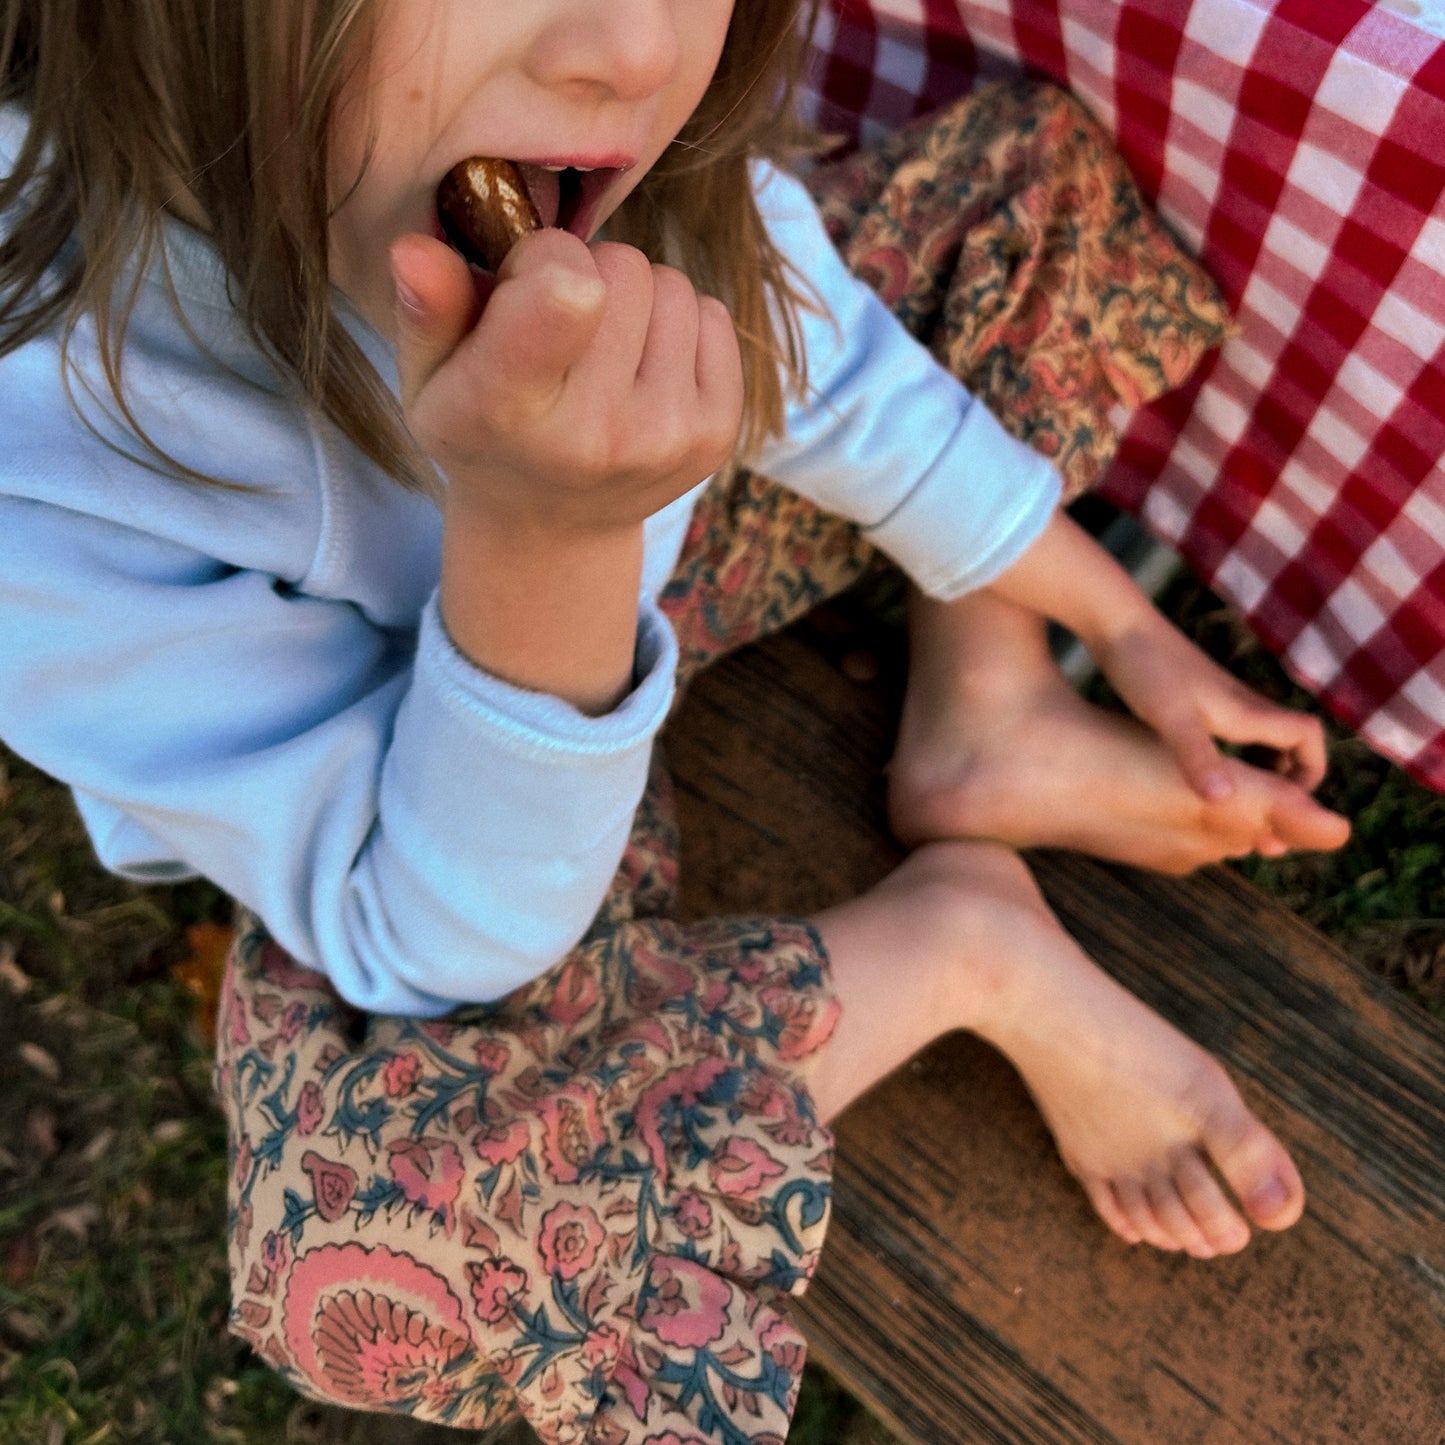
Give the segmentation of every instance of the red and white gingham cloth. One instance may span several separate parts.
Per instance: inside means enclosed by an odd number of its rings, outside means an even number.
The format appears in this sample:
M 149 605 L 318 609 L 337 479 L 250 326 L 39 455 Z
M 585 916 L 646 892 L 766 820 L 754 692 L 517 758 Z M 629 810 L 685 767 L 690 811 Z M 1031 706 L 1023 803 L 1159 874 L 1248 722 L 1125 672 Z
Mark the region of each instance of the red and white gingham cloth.
M 1300 681 L 1372 745 L 1433 787 L 1445 790 L 1445 92 L 1445 41 L 1367 0 L 875 0 L 825 0 L 811 68 L 810 120 L 865 141 L 1021 64 L 1068 87 L 1113 134 L 1146 194 L 1226 291 L 1243 329 L 1190 386 L 1137 415 L 1103 489 L 1184 554 L 1197 573 L 1236 606 Z

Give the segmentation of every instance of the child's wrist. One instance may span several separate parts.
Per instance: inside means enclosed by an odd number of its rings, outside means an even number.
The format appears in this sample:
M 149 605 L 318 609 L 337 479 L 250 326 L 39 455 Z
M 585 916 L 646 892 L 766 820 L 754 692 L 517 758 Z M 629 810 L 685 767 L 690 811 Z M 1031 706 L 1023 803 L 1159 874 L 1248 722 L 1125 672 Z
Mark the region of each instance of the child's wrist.
M 1063 512 L 1056 512 L 1032 546 L 992 584 L 995 591 L 1014 603 L 1049 618 L 1073 633 L 1097 661 L 1125 637 L 1150 627 L 1159 615 L 1127 570 L 1112 557 L 1106 549 Z
M 1108 605 L 1097 608 L 1073 629 L 1083 645 L 1102 667 L 1109 654 L 1128 641 L 1147 637 L 1169 625 L 1146 595 L 1126 574 L 1127 586 L 1112 587 Z
M 609 711 L 632 687 L 643 548 L 642 524 L 605 532 L 577 532 L 549 535 L 536 528 L 509 529 L 454 516 L 450 510 L 444 535 L 440 604 L 443 619 L 456 647 L 478 667 L 514 685 L 560 697 L 592 716 Z

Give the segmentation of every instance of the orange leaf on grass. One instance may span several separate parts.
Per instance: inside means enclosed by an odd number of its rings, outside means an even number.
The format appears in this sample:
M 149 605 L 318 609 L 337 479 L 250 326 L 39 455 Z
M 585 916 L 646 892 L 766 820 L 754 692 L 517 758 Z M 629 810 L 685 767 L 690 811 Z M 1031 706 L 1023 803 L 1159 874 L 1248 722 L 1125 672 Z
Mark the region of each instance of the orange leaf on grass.
M 218 1009 L 227 956 L 234 938 L 233 928 L 206 921 L 186 928 L 186 939 L 190 951 L 186 958 L 174 966 L 173 975 L 195 996 L 196 1006 L 195 1020 L 207 1041 L 214 1044 Z

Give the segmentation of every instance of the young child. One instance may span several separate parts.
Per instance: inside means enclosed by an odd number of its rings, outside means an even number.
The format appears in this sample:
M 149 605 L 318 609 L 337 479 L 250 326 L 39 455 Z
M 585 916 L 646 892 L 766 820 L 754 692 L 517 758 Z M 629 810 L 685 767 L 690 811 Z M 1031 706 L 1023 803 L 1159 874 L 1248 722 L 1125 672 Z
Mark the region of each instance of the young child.
M 1319 728 L 1246 692 L 1167 626 L 1121 570 L 1058 511 L 1060 472 L 1008 433 L 843 267 L 804 188 L 778 168 L 798 16 L 779 0 L 521 0 L 501 8 L 451 0 L 134 0 L 124 7 L 0 0 L 0 433 L 0 735 L 71 786 L 103 862 L 140 880 L 207 874 L 243 905 L 220 1028 L 218 1081 L 231 1132 L 232 1327 L 309 1395 L 474 1428 L 521 1412 L 548 1442 L 782 1441 L 795 1397 L 803 1345 L 780 1304 L 812 1274 L 828 1216 L 829 1118 L 933 1037 L 972 1028 L 1018 1065 L 1089 1200 L 1119 1237 L 1208 1259 L 1298 1218 L 1304 1193 L 1293 1163 L 1213 1060 L 1101 973 L 1053 920 L 1013 846 L 1046 842 L 1176 871 L 1244 851 L 1337 846 L 1346 825 L 1309 798 L 1325 769 Z M 973 247 L 882 243 L 859 178 L 814 182 L 860 270 L 904 255 L 893 304 L 1008 417 L 1060 457 L 1108 455 L 1108 399 L 1132 398 L 1129 367 L 1177 382 L 1221 331 L 1217 297 L 1150 224 L 1082 115 L 1053 95 L 1021 90 L 964 109 L 893 165 L 937 199 L 940 156 L 969 184 L 991 175 L 1019 205 L 985 205 Z M 807 919 L 672 920 L 676 843 L 653 742 L 685 673 L 860 577 L 880 548 L 917 583 L 911 681 L 890 785 L 893 826 L 914 851 L 876 890 Z M 549 228 L 522 239 L 493 278 L 474 272 L 437 237 L 436 183 L 472 154 L 518 160 Z M 1043 643 L 1046 617 L 1080 635 L 1135 717 L 1091 710 L 1062 684 Z M 1075 159 L 1051 220 L 1074 228 L 1056 254 L 1021 250 L 1041 191 L 994 161 L 1026 151 L 1057 176 L 1065 141 Z M 1023 302 L 990 332 L 997 296 L 970 269 L 981 255 L 1028 282 Z M 1221 753 L 1216 740 L 1268 745 L 1283 762 L 1269 773 Z M 947 270 L 959 283 L 929 316 L 918 281 Z M 1095 381 L 1066 384 L 1087 354 Z

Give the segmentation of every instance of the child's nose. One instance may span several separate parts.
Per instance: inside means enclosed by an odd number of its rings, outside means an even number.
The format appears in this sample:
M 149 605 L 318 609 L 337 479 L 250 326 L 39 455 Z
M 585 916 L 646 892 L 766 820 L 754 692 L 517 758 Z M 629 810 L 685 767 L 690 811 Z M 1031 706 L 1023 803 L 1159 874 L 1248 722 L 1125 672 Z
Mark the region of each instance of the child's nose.
M 681 41 L 674 0 L 579 0 L 560 8 L 555 19 L 532 48 L 531 70 L 541 84 L 599 91 L 621 100 L 642 100 L 654 94 L 672 78 L 679 66 Z

